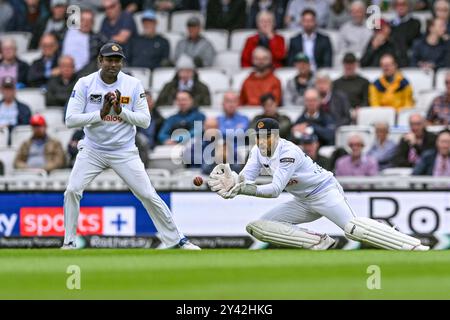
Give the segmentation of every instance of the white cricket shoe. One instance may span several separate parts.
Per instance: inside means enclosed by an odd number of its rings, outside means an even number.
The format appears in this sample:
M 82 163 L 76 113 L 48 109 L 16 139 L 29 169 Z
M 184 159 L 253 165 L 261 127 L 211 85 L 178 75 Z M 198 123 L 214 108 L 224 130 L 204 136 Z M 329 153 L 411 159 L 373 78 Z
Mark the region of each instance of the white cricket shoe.
M 320 242 L 309 249 L 314 250 L 325 250 L 329 249 L 334 245 L 336 241 L 328 235 L 326 234 L 324 234 L 321 238 Z
M 73 250 L 77 249 L 75 241 L 72 241 L 66 244 L 65 242 L 61 248 L 61 250 Z
M 182 238 L 184 239 L 181 239 L 178 245 L 179 248 L 183 250 L 201 250 L 201 248 L 195 245 L 186 238 Z
M 431 248 L 429 246 L 421 245 L 418 246 L 413 248 L 412 250 L 415 251 L 427 251 Z

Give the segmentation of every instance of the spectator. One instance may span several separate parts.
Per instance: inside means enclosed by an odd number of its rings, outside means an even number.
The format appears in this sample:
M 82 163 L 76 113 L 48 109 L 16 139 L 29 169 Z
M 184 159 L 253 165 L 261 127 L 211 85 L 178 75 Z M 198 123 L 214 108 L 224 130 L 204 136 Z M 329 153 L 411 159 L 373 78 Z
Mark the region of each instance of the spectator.
M 273 68 L 271 54 L 269 50 L 263 47 L 257 47 L 253 52 L 252 56 L 253 62 L 254 70 L 243 83 L 240 94 L 240 105 L 245 106 L 249 105 L 256 106 L 260 105 L 260 97 L 267 93 L 272 93 L 276 100 L 277 105 L 280 105 L 282 96 L 281 83 L 279 79 L 273 74 Z
M 194 61 L 196 67 L 209 67 L 213 64 L 216 52 L 211 42 L 201 35 L 201 21 L 196 17 L 191 17 L 187 22 L 187 37 L 179 41 L 176 46 L 175 53 L 175 60 L 177 60 L 183 55 L 187 55 L 191 57 Z
M 297 29 L 299 25 L 299 19 L 303 14 L 306 10 L 313 12 L 317 15 L 317 23 L 320 28 L 326 28 L 329 18 L 329 2 L 326 0 L 290 0 L 287 7 L 287 12 L 285 18 L 285 25 L 292 29 Z
M 40 41 L 40 46 L 42 53 L 42 57 L 37 60 L 33 62 L 29 70 L 28 77 L 28 82 L 30 86 L 35 87 L 39 87 L 46 86 L 48 80 L 53 76 L 60 76 L 60 70 L 58 66 L 58 42 L 56 36 L 52 34 L 44 34 Z
M 410 107 L 414 106 L 413 93 L 412 88 L 408 81 L 398 70 L 397 63 L 392 55 L 386 54 L 380 59 L 380 66 L 383 72 L 382 76 L 369 86 L 369 102 L 371 106 L 390 106 L 395 108 L 397 112 L 406 107 Z
M 19 0 L 17 1 L 10 1 L 10 3 L 13 7 L 13 17 L 9 21 L 6 27 L 7 31 L 20 31 L 29 32 L 33 33 L 37 31 L 37 26 L 47 20 L 49 15 L 49 12 L 47 8 L 46 1 L 40 0 Z
M 48 82 L 46 94 L 46 106 L 65 106 L 70 96 L 75 85 L 77 79 L 77 75 L 75 73 L 74 59 L 70 56 L 61 56 L 58 62 L 58 66 L 60 70 L 60 75 L 51 77 Z
M 21 145 L 14 162 L 14 167 L 17 169 L 43 169 L 49 172 L 55 169 L 63 168 L 65 164 L 65 154 L 60 142 L 48 136 L 46 129 L 46 122 L 43 116 L 36 114 L 31 117 L 30 122 L 33 129 L 33 133 L 32 137 Z
M 247 16 L 247 21 L 246 26 L 250 29 L 254 29 L 257 27 L 256 18 L 258 14 L 262 11 L 269 11 L 273 13 L 275 17 L 275 29 L 284 29 L 284 23 L 286 8 L 288 0 L 254 0 L 252 3 Z
M 336 127 L 339 127 L 343 125 L 347 125 L 351 123 L 351 106 L 346 94 L 334 88 L 333 87 L 332 82 L 328 74 L 321 72 L 317 73 L 315 81 L 315 87 L 318 91 L 321 99 L 321 104 L 320 108 L 324 113 L 329 114 L 333 117 Z
M 156 15 L 154 11 L 149 10 L 144 12 L 142 16 L 143 34 L 137 36 L 131 40 L 130 48 L 128 56 L 129 56 L 129 64 L 133 67 L 141 67 L 153 69 L 163 66 L 168 66 L 170 62 L 169 63 L 170 44 L 166 38 L 156 33 L 157 19 Z
M 393 5 L 396 12 L 396 17 L 391 21 L 392 33 L 392 39 L 399 49 L 398 54 L 398 62 L 400 67 L 404 67 L 409 65 L 408 52 L 412 46 L 414 40 L 420 37 L 421 33 L 420 31 L 421 27 L 420 21 L 412 17 L 410 13 L 410 3 L 406 0 L 394 0 Z
M 426 150 L 434 148 L 436 138 L 434 134 L 426 131 L 425 120 L 423 116 L 419 114 L 412 114 L 409 118 L 410 132 L 404 135 L 401 139 L 397 147 L 393 162 L 393 166 L 398 167 L 414 167 L 418 162 L 421 156 Z
M 300 138 L 299 143 L 300 148 L 304 151 L 307 156 L 308 156 L 321 167 L 327 170 L 331 170 L 331 164 L 329 159 L 319 154 L 318 151 L 320 147 L 319 141 L 317 135 L 313 134 L 309 135 L 304 135 Z
M 327 29 L 338 29 L 347 22 L 351 19 L 351 18 L 348 11 L 348 5 L 347 0 L 334 0 L 334 1 L 330 6 L 330 11 L 329 18 L 327 24 Z
M 28 125 L 30 120 L 31 114 L 30 108 L 25 104 L 21 102 L 16 99 L 16 92 L 14 79 L 11 77 L 4 77 L 1 83 L 1 90 L 2 100 L 0 100 L 0 129 L 5 128 L 9 129 L 9 134 L 15 126 L 20 125 Z M 10 143 L 11 135 L 9 135 L 8 146 Z
M 315 89 L 311 88 L 306 90 L 304 95 L 305 109 L 304 113 L 299 118 L 291 129 L 291 135 L 293 139 L 300 139 L 304 135 L 317 134 L 320 144 L 321 145 L 334 145 L 335 128 L 336 128 L 333 118 L 328 114 L 320 110 L 320 99 L 319 92 Z
M 391 38 L 391 27 L 385 20 L 381 19 L 380 22 L 380 28 L 375 30 L 374 34 L 368 44 L 360 61 L 362 67 L 379 67 L 380 63 L 381 57 L 387 54 L 390 54 L 395 57 L 397 54 L 397 48 L 395 44 Z
M 273 94 L 269 93 L 261 96 L 260 101 L 263 108 L 263 113 L 254 117 L 249 127 L 251 128 L 255 128 L 258 121 L 265 118 L 271 118 L 275 120 L 279 123 L 279 134 L 281 138 L 287 139 L 290 135 L 291 123 L 290 118 L 286 116 L 279 113 L 277 105 L 276 100 Z
M 427 120 L 428 124 L 433 125 L 450 125 L 450 71 L 446 72 L 445 80 L 446 92 L 439 96 L 434 99 L 428 110 L 427 115 Z
M 3 176 L 5 174 L 4 165 L 2 161 L 0 159 L 0 176 Z
M 264 47 L 271 51 L 273 66 L 276 68 L 283 66 L 286 53 L 286 45 L 283 37 L 274 31 L 275 23 L 275 17 L 273 13 L 266 11 L 262 11 L 258 14 L 257 18 L 258 34 L 249 37 L 246 41 L 241 57 L 241 67 L 252 67 L 252 54 L 256 47 Z
M 427 71 L 432 71 L 439 68 L 450 67 L 450 63 L 449 59 L 450 55 L 450 45 L 449 41 L 443 38 L 446 32 L 446 27 L 445 22 L 441 19 L 433 19 L 430 23 L 426 37 L 416 40 L 413 46 L 412 51 L 411 66 L 419 67 Z
M 230 32 L 236 29 L 240 29 L 245 27 L 246 11 L 246 0 L 222 0 L 220 1 L 208 1 L 207 7 L 206 22 L 206 29 L 225 29 Z
M 284 100 L 284 105 L 292 105 L 301 106 L 304 104 L 303 97 L 305 91 L 309 88 L 314 86 L 313 80 L 314 74 L 311 68 L 308 56 L 300 52 L 294 58 L 294 65 L 298 72 L 296 76 L 288 81 L 284 93 L 283 102 Z
M 413 170 L 413 175 L 421 175 L 438 176 L 450 177 L 450 131 L 447 129 L 439 133 L 436 139 L 436 148 L 425 151 L 419 162 L 415 166 Z
M 233 132 L 234 134 L 236 130 L 242 130 L 244 134 L 244 132 L 248 129 L 249 125 L 249 119 L 237 111 L 239 104 L 239 95 L 231 91 L 224 93 L 222 107 L 223 105 L 223 115 L 218 116 L 217 120 L 218 122 L 218 128 L 224 138 L 228 130 Z
M 21 60 L 17 56 L 17 49 L 15 40 L 6 38 L 1 42 L 1 49 L 0 72 L 0 81 L 6 77 L 12 77 L 18 88 L 24 88 L 27 84 L 27 79 L 29 68 L 28 64 Z
M 356 134 L 349 137 L 348 141 L 348 145 L 351 150 L 351 154 L 343 156 L 337 160 L 336 164 L 335 173 L 336 176 L 374 176 L 378 174 L 379 170 L 377 161 L 373 157 L 363 154 L 364 142 L 361 136 Z
M 356 120 L 356 114 L 359 107 L 366 106 L 368 105 L 368 97 L 369 81 L 357 73 L 358 65 L 358 61 L 353 53 L 348 53 L 344 55 L 343 62 L 343 66 L 344 74 L 339 78 L 333 82 L 333 88 L 346 94 L 352 109 L 351 113 L 351 117 L 354 123 Z
M 386 169 L 391 166 L 391 162 L 395 154 L 397 145 L 394 141 L 388 139 L 389 131 L 389 124 L 384 122 L 380 122 L 375 124 L 375 133 L 376 137 L 374 143 L 368 152 L 368 155 L 376 159 L 378 163 L 380 170 Z
M 173 105 L 177 92 L 181 90 L 184 91 L 190 91 L 194 98 L 194 104 L 197 106 L 205 106 L 211 104 L 210 92 L 207 86 L 199 80 L 198 75 L 195 70 L 195 66 L 191 58 L 183 54 L 178 60 L 176 66 L 177 72 L 174 78 L 164 86 L 158 97 L 156 103 L 156 107 L 168 105 Z
M 33 36 L 31 40 L 30 47 L 31 49 L 35 49 L 38 47 L 41 36 L 45 33 L 52 33 L 56 35 L 59 43 L 62 43 L 63 38 L 65 33 L 67 29 L 66 18 L 66 13 L 68 4 L 68 0 L 51 0 L 50 2 L 51 16 L 47 20 L 43 20 L 36 26 L 36 30 L 33 32 Z
M 350 9 L 351 20 L 345 23 L 340 27 L 339 32 L 339 43 L 340 45 L 339 52 L 348 52 L 353 54 L 360 58 L 363 54 L 364 50 L 369 42 L 373 32 L 366 25 L 366 6 L 364 2 L 359 0 L 352 2 Z
M 69 55 L 73 57 L 75 62 L 75 72 L 79 73 L 82 75 L 88 74 L 94 72 L 97 68 L 97 56 L 100 49 L 107 41 L 107 38 L 101 34 L 95 33 L 93 32 L 94 20 L 94 11 L 87 9 L 82 9 L 80 17 L 80 28 L 71 28 L 67 30 L 63 42 L 62 55 Z
M 7 0 L 0 0 L 0 32 L 4 32 L 7 31 L 7 27 L 9 22 L 13 16 L 14 12 L 12 7 L 8 2 Z
M 147 147 L 148 149 L 153 150 L 157 144 L 157 138 L 160 130 L 164 122 L 164 118 L 163 117 L 155 106 L 152 96 L 150 91 L 146 90 L 145 92 L 148 106 L 150 111 L 151 121 L 149 127 L 145 129 L 137 126 L 137 133 L 141 135 L 144 139 L 143 142 Z
M 448 37 L 450 33 L 450 5 L 448 1 L 449 0 L 438 0 L 434 2 L 433 11 L 435 19 L 436 18 L 441 19 L 445 22 L 446 26 L 446 36 L 445 36 L 449 41 Z
M 301 15 L 301 23 L 303 31 L 301 33 L 290 40 L 288 59 L 288 65 L 293 66 L 294 57 L 300 52 L 302 52 L 308 56 L 313 70 L 326 67 L 331 67 L 332 63 L 333 51 L 329 37 L 317 31 L 316 17 L 316 13 L 309 9 L 305 9 Z
M 128 12 L 122 10 L 119 0 L 102 0 L 102 4 L 105 11 L 105 17 L 103 21 L 101 26 L 100 33 L 104 35 L 107 39 L 120 44 L 126 48 L 126 45 L 131 38 L 137 34 L 136 26 L 132 15 Z
M 75 162 L 77 154 L 78 154 L 78 142 L 83 139 L 84 139 L 84 133 L 83 129 L 77 129 L 72 136 L 70 141 L 67 147 L 68 157 L 69 155 L 69 159 L 68 168 L 72 168 Z
M 179 91 L 176 95 L 176 104 L 179 110 L 178 113 L 165 120 L 161 129 L 158 135 L 159 143 L 167 145 L 174 145 L 183 142 L 187 139 L 194 137 L 195 134 L 200 134 L 196 130 L 195 122 L 199 122 L 201 123 L 205 120 L 205 116 L 198 109 L 196 105 L 194 105 L 194 99 L 190 91 Z M 170 136 L 178 129 L 184 129 L 189 132 L 189 136 L 182 136 L 182 135 L 175 137 Z M 178 139 L 176 141 L 172 138 Z M 201 124 L 200 128 L 202 128 Z

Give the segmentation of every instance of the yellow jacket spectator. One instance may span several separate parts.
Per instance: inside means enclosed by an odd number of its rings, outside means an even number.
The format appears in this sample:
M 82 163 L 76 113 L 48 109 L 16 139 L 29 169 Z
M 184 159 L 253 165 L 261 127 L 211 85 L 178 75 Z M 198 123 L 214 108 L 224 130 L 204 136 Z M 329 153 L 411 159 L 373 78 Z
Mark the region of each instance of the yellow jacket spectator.
M 369 102 L 371 106 L 390 106 L 395 108 L 397 112 L 404 107 L 410 107 L 414 106 L 413 93 L 412 88 L 409 82 L 397 69 L 397 65 L 394 59 L 391 55 L 384 55 L 380 61 L 380 65 L 383 71 L 383 75 L 372 83 L 369 88 Z

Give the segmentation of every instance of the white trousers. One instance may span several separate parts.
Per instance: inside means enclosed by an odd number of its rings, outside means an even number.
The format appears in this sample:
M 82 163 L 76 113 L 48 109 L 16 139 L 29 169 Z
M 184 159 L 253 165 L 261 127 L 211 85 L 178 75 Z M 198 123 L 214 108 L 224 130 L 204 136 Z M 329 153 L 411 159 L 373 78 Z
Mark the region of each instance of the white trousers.
M 64 195 L 64 213 L 65 243 L 75 241 L 80 207 L 80 202 L 84 190 L 91 181 L 104 170 L 110 168 L 114 170 L 123 180 L 129 187 L 133 193 L 142 203 L 151 218 L 157 229 L 162 242 L 168 247 L 177 245 L 184 236 L 178 229 L 174 221 L 170 210 L 161 198 L 159 197 L 151 183 L 144 166 L 139 156 L 137 149 L 127 152 L 118 154 L 96 151 L 87 147 L 82 147 L 79 152 L 69 179 L 68 185 Z
M 290 223 L 295 225 L 314 221 L 322 217 L 325 217 L 330 220 L 342 229 L 343 229 L 348 222 L 356 216 L 353 212 L 346 199 L 342 188 L 336 179 L 333 178 L 334 180 L 331 186 L 315 195 L 307 197 L 303 199 L 296 198 L 273 208 L 268 212 L 262 216 L 261 220 L 267 220 Z

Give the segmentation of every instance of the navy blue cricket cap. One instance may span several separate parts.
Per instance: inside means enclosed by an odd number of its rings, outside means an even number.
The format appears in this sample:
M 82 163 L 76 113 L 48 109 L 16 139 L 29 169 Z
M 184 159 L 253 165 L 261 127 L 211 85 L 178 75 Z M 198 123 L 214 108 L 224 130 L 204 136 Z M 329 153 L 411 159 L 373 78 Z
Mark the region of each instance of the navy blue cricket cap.
M 111 43 L 107 43 L 101 47 L 100 51 L 100 55 L 106 57 L 115 56 L 119 56 L 123 58 L 125 58 L 122 47 L 119 44 L 110 42 Z
M 257 134 L 261 131 L 265 130 L 264 132 L 268 134 L 271 133 L 272 130 L 279 130 L 279 123 L 275 120 L 271 118 L 264 118 L 257 121 L 256 125 L 255 130 Z

